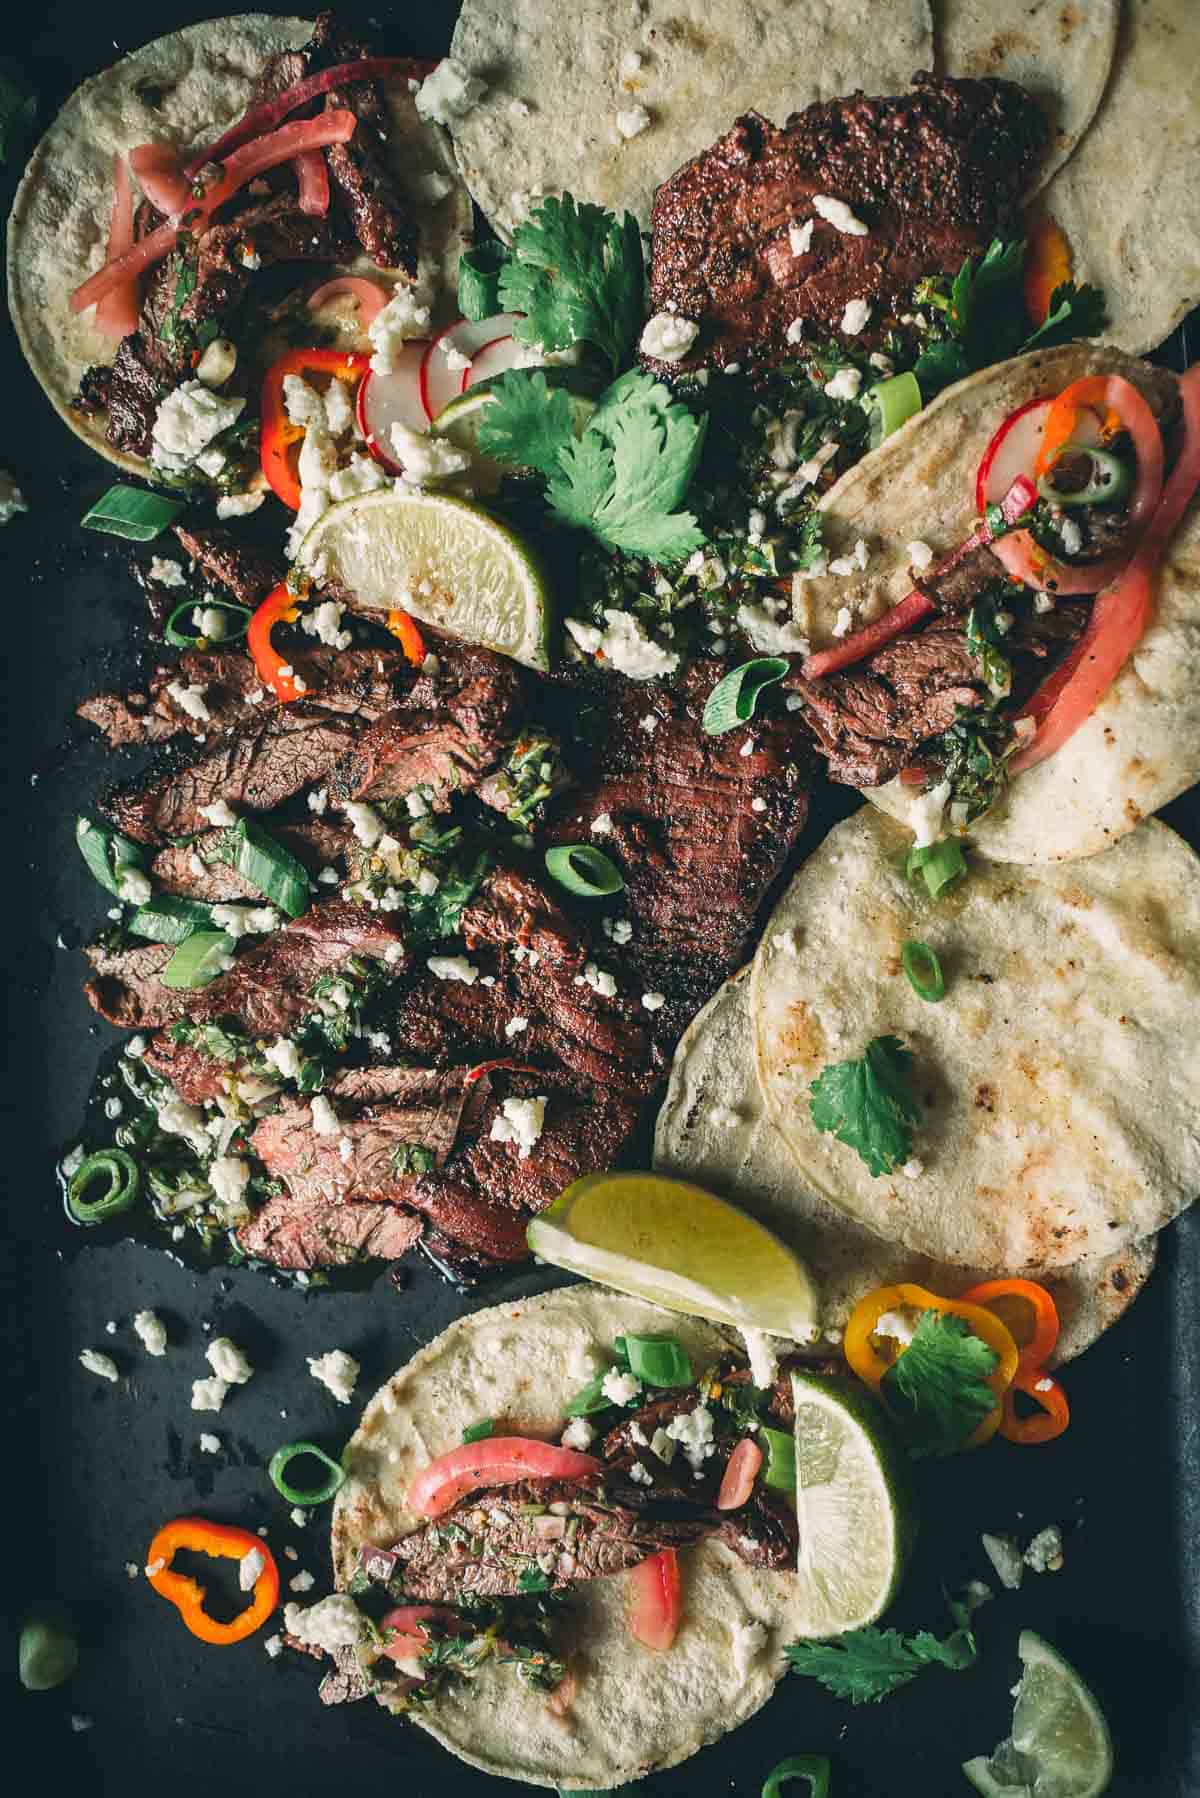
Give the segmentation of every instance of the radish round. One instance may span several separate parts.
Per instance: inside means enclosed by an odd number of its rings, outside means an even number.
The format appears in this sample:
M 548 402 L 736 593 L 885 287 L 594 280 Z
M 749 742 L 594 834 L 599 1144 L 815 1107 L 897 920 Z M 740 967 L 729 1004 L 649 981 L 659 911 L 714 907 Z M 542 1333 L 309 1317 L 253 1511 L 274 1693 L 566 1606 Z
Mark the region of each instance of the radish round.
M 448 352 L 472 359 L 486 346 L 506 335 L 511 335 L 520 315 L 504 313 L 478 322 L 459 317 L 430 340 L 421 365 L 420 390 L 427 421 L 431 423 L 451 400 L 464 390 L 464 375 L 469 383 L 472 368 L 451 367 Z
M 511 335 L 495 339 L 484 346 L 474 358 L 471 368 L 466 373 L 463 386 L 463 392 L 480 382 L 494 378 L 522 365 L 529 348 Z
M 369 371 L 360 383 L 357 404 L 358 423 L 370 454 L 390 473 L 399 476 L 403 471 L 392 450 L 391 425 L 401 424 L 414 431 L 425 432 L 429 423 L 421 402 L 419 380 L 421 364 L 428 347 L 427 341 L 422 339 L 405 342 L 399 353 L 397 367 L 388 375 Z
M 1052 399 L 1037 399 L 1029 402 L 1008 417 L 995 433 L 979 465 L 976 484 L 976 506 L 981 515 L 989 504 L 1000 504 L 1019 474 L 1031 475 L 1039 453 L 1046 423 L 1052 403 Z

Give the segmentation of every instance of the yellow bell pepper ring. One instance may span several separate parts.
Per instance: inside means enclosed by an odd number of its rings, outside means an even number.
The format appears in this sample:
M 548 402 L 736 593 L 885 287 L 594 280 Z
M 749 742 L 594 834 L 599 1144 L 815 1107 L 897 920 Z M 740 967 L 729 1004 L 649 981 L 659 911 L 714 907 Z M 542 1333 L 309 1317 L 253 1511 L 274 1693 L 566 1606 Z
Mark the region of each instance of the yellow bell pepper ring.
M 1011 1333 L 995 1314 L 980 1305 L 946 1299 L 915 1284 L 903 1283 L 876 1289 L 858 1303 L 846 1326 L 843 1342 L 844 1357 L 858 1377 L 878 1393 L 884 1376 L 903 1351 L 903 1344 L 885 1332 L 877 1334 L 879 1322 L 890 1313 L 913 1311 L 920 1313 L 930 1310 L 959 1317 L 998 1357 L 997 1365 L 986 1382 L 996 1397 L 996 1405 L 963 1446 L 977 1447 L 995 1435 L 1003 1417 L 1003 1398 L 1018 1368 L 1019 1353 Z

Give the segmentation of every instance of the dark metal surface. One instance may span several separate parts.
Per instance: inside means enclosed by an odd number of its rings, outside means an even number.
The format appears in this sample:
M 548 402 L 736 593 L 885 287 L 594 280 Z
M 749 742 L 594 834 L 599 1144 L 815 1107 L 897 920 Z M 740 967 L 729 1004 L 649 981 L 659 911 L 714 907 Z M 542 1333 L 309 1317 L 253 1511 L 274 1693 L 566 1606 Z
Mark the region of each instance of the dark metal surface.
M 474 1773 L 371 1704 L 325 1711 L 311 1663 L 268 1660 L 259 1637 L 227 1651 L 201 1646 L 127 1562 L 139 1569 L 157 1525 L 186 1511 L 267 1528 L 286 1579 L 304 1567 L 328 1590 L 326 1512 L 297 1531 L 262 1468 L 281 1441 L 309 1436 L 336 1453 L 359 1409 L 338 1407 L 308 1375 L 304 1357 L 340 1345 L 362 1361 L 361 1399 L 458 1312 L 554 1282 L 532 1273 L 460 1297 L 428 1268 L 414 1265 L 401 1292 L 381 1278 L 368 1292 L 303 1295 L 245 1271 L 194 1273 L 146 1244 L 65 1251 L 52 1161 L 78 1137 L 88 1091 L 111 1032 L 96 1023 L 80 992 L 82 962 L 70 951 L 99 925 L 105 904 L 72 847 L 72 817 L 111 775 L 112 760 L 69 724 L 75 703 L 144 649 L 143 608 L 122 547 L 79 530 L 77 521 L 112 477 L 54 418 L 6 331 L 0 349 L 4 464 L 14 468 L 32 510 L 2 532 L 12 813 L 8 866 L 30 895 L 23 923 L 7 934 L 13 962 L 7 1145 L 10 1234 L 2 1306 L 8 1421 L 3 1482 L 12 1511 L 3 1584 L 7 1768 L 46 1791 L 65 1778 L 104 1798 L 159 1791 L 178 1797 L 348 1790 L 469 1798 L 519 1789 Z M 1192 1798 L 1200 1789 L 1198 1533 L 1200 1217 L 1165 1233 L 1154 1282 L 1129 1317 L 1067 1374 L 1075 1421 L 1065 1440 L 1032 1452 L 1000 1444 L 980 1455 L 920 1469 L 925 1511 L 921 1549 L 894 1620 L 907 1627 L 946 1627 L 939 1587 L 992 1576 L 978 1543 L 981 1529 L 1029 1535 L 1051 1520 L 1067 1528 L 1066 1567 L 990 1604 L 979 1614 L 980 1664 L 965 1675 L 932 1672 L 882 1706 L 853 1710 L 793 1678 L 754 1722 L 680 1769 L 644 1782 L 645 1798 L 754 1797 L 775 1761 L 804 1750 L 833 1756 L 837 1798 L 921 1798 L 967 1790 L 957 1766 L 1006 1733 L 1020 1626 L 1046 1633 L 1093 1682 L 1117 1735 L 1117 1793 Z M 39 85 L 42 126 L 72 86 L 124 49 L 202 14 L 188 8 L 47 6 L 26 10 L 19 53 Z M 77 1607 L 83 1653 L 77 1677 L 54 1694 L 25 1696 L 13 1680 L 15 1625 L 27 1600 L 56 1593 Z M 208 1338 L 222 1332 L 247 1348 L 257 1373 L 216 1418 L 188 1409 Z M 444 46 L 452 6 L 395 8 L 395 47 L 434 53 Z M 164 1360 L 148 1359 L 129 1327 L 137 1309 L 154 1307 L 167 1321 L 172 1345 Z M 82 1371 L 76 1357 L 89 1344 L 114 1354 L 123 1376 L 115 1388 Z M 1195 805 L 1175 805 L 1167 817 L 1200 841 Z M 202 1428 L 221 1436 L 220 1456 L 199 1452 Z

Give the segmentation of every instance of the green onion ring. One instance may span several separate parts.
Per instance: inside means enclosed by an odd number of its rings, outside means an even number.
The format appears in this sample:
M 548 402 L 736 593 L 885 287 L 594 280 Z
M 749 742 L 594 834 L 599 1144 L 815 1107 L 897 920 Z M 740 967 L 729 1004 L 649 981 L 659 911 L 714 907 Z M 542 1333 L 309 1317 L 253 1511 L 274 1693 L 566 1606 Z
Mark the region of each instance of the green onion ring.
M 936 900 L 945 889 L 967 872 L 967 864 L 960 845 L 954 838 L 944 838 L 931 845 L 922 847 L 915 845 L 909 850 L 905 866 L 906 877 L 913 881 L 919 873 L 931 897 Z
M 125 1150 L 111 1148 L 88 1155 L 71 1177 L 67 1189 L 67 1209 L 74 1222 L 84 1226 L 95 1225 L 130 1208 L 140 1192 L 141 1178 L 137 1164 Z M 102 1177 L 108 1180 L 107 1191 L 98 1199 L 89 1202 L 83 1196 L 89 1186 Z
M 462 1430 L 462 1444 L 467 1445 L 490 1438 L 494 1433 L 494 1420 L 490 1418 L 485 1418 Z
M 1051 466 L 1037 481 L 1038 493 L 1044 498 L 1063 507 L 1074 507 L 1098 504 L 1112 504 L 1124 498 L 1132 486 L 1133 478 L 1131 470 L 1120 457 L 1096 447 L 1068 442 L 1059 452 Z M 1060 461 L 1068 458 L 1086 456 L 1090 463 L 1089 477 L 1085 486 L 1076 490 L 1061 490 L 1053 482 L 1054 471 Z
M 918 383 L 911 370 L 874 383 L 866 395 L 871 417 L 869 448 L 875 448 L 923 408 L 923 401 Z
M 904 971 L 913 989 L 922 1000 L 931 1003 L 937 1003 L 944 997 L 946 989 L 944 976 L 938 956 L 928 944 L 916 939 L 909 939 L 904 942 L 901 949 L 901 959 Z
M 274 1453 L 268 1465 L 268 1474 L 277 1491 L 290 1504 L 303 1507 L 318 1505 L 332 1498 L 339 1490 L 346 1478 L 345 1469 L 312 1442 L 298 1441 L 283 1446 Z M 285 1477 L 285 1471 L 291 1461 L 301 1455 L 312 1455 L 329 1471 L 329 1477 L 320 1487 L 304 1490 L 292 1486 Z
M 250 609 L 234 602 L 208 597 L 201 600 L 189 598 L 176 607 L 168 619 L 164 631 L 164 638 L 167 643 L 182 649 L 192 649 L 205 645 L 221 647 L 239 640 L 246 633 L 252 615 Z M 228 632 L 219 639 L 210 639 L 194 635 L 188 635 L 178 629 L 175 621 L 184 613 L 203 609 L 215 609 L 241 616 L 237 628 Z
M 831 1773 L 831 1764 L 828 1758 L 814 1755 L 801 1755 L 784 1760 L 771 1770 L 762 1788 L 761 1798 L 780 1798 L 784 1784 L 796 1779 L 808 1780 L 810 1791 L 809 1798 L 829 1798 Z
M 705 733 L 711 735 L 723 734 L 747 722 L 754 715 L 758 699 L 765 687 L 782 679 L 789 672 L 789 664 L 784 657 L 759 657 L 751 660 L 732 670 L 710 692 L 704 708 L 702 723 Z
M 593 845 L 584 843 L 558 846 L 545 851 L 545 865 L 551 876 L 570 892 L 583 897 L 603 897 L 622 891 L 625 885 L 623 877 L 614 863 Z

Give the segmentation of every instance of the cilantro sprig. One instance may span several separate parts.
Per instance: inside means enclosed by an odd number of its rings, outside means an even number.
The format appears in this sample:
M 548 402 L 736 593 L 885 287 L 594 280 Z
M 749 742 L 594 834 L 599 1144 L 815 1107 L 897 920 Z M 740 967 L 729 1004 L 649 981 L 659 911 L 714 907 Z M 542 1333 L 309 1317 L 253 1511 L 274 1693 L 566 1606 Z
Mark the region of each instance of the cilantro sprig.
M 882 1700 L 902 1688 L 927 1669 L 936 1665 L 956 1672 L 971 1666 L 977 1658 L 976 1640 L 963 1615 L 959 1627 L 943 1640 L 927 1630 L 907 1636 L 896 1630 L 870 1626 L 850 1631 L 831 1641 L 798 1641 L 786 1647 L 785 1653 L 791 1671 L 817 1679 L 830 1693 L 855 1705 Z
M 906 1077 L 912 1054 L 898 1038 L 889 1035 L 871 1039 L 861 1057 L 828 1066 L 810 1086 L 810 1112 L 816 1128 L 855 1149 L 873 1176 L 891 1173 L 908 1159 L 911 1152 L 913 1127 L 919 1120 L 919 1110 L 907 1086 Z
M 998 1364 L 998 1354 L 971 1331 L 966 1319 L 930 1310 L 923 1311 L 909 1343 L 883 1376 L 880 1389 L 891 1411 L 897 1417 L 913 1458 L 955 1453 L 991 1412 L 997 1400 L 986 1382 Z
M 562 523 L 583 530 L 609 546 L 662 563 L 680 560 L 706 541 L 693 513 L 679 509 L 698 467 L 707 421 L 696 417 L 651 376 L 635 369 L 620 377 L 602 397 L 581 436 L 575 437 L 570 402 L 564 390 L 552 390 L 543 374 L 512 371 L 496 383 L 493 402 L 483 410 L 477 439 L 482 452 L 505 462 L 533 468 L 545 477 L 547 508 Z
M 644 266 L 641 239 L 636 220 L 627 212 L 622 217 L 567 194 L 543 199 L 530 217 L 514 230 L 510 256 L 499 273 L 499 295 L 505 309 L 525 314 L 513 332 L 524 343 L 558 351 L 583 341 L 589 343 L 608 359 L 614 375 L 626 360 L 641 326 L 644 301 Z

